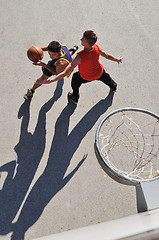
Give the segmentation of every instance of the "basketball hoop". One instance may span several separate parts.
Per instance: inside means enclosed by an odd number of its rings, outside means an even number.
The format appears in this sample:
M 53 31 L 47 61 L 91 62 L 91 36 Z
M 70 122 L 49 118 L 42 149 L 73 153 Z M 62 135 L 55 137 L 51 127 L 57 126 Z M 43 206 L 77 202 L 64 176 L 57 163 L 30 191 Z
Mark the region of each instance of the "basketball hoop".
M 101 121 L 97 129 L 95 139 L 95 148 L 99 161 L 106 172 L 118 181 L 122 183 L 131 185 L 135 185 L 142 181 L 149 181 L 155 178 L 159 178 L 159 116 L 149 111 L 143 109 L 133 108 L 124 108 L 113 111 Z

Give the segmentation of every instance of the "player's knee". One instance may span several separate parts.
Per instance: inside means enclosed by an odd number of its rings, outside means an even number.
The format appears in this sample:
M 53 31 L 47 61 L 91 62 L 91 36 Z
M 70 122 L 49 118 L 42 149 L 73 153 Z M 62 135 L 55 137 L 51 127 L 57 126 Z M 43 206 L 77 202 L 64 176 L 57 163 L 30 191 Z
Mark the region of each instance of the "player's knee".
M 48 79 L 50 77 L 44 74 L 36 80 L 37 83 Z
M 41 85 L 40 81 L 36 81 L 35 84 L 37 85 Z M 42 80 L 41 79 L 41 81 L 42 81 Z

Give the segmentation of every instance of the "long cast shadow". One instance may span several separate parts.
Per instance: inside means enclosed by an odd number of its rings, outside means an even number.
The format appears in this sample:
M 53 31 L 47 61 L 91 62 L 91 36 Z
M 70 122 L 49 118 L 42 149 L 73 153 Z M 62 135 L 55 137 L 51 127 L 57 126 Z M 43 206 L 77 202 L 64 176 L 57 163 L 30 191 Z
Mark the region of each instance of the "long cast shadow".
M 2 189 L 0 192 L 0 234 L 3 235 L 13 231 L 13 225 L 12 223 L 24 199 L 35 174 L 44 152 L 45 148 L 46 140 L 45 142 L 46 134 L 46 113 L 50 110 L 53 105 L 62 95 L 63 79 L 58 81 L 54 95 L 48 102 L 43 105 L 40 111 L 36 127 L 34 133 L 32 134 L 28 132 L 28 128 L 30 117 L 30 102 L 26 101 L 22 104 L 19 110 L 18 115 L 18 119 L 22 118 L 20 135 L 19 142 L 14 149 L 17 154 L 17 161 L 12 161 L 0 167 L 0 172 L 7 172 L 8 175 L 6 179 Z
M 113 97 L 113 92 L 110 91 L 109 95 L 104 99 L 100 101 L 91 109 L 85 115 L 78 123 L 70 133 L 68 133 L 70 116 L 71 116 L 75 109 L 71 104 L 67 104 L 61 113 L 56 122 L 54 135 L 53 139 L 46 168 L 33 187 L 29 195 L 19 216 L 18 220 L 15 224 L 12 237 L 12 240 L 24 239 L 25 232 L 38 220 L 44 209 L 52 198 L 64 187 L 73 176 L 79 168 L 84 161 L 87 156 L 83 156 L 82 160 L 80 160 L 78 164 L 72 172 L 65 176 L 66 171 L 69 165 L 73 155 L 76 151 L 85 135 L 89 132 L 96 122 L 101 115 L 112 105 Z M 52 216 L 52 220 L 56 218 L 56 216 Z

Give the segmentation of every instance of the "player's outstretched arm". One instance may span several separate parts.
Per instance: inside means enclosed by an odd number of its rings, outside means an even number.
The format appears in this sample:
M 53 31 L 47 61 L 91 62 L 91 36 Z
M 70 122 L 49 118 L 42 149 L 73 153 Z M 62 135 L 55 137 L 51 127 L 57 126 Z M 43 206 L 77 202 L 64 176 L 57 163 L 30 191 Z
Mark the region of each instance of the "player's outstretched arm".
M 123 59 L 121 56 L 117 57 L 117 58 L 110 54 L 104 51 L 100 48 L 100 55 L 105 58 L 109 60 L 117 62 L 118 64 L 121 63 L 122 63 L 122 59 Z

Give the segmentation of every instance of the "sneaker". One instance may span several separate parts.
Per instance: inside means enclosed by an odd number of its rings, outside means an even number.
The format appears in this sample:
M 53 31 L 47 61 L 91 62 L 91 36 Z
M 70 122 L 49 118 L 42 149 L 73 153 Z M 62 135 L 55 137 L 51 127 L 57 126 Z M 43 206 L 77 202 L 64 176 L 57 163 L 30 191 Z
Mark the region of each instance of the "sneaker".
M 117 84 L 115 83 L 111 88 L 112 91 L 115 92 L 116 92 L 117 88 Z
M 78 102 L 78 100 L 75 101 L 73 98 L 73 93 L 69 92 L 68 95 L 68 101 L 69 99 L 73 102 L 71 103 L 74 103 L 76 106 Z
M 34 93 L 33 91 L 28 89 L 27 93 L 24 95 L 24 99 L 29 100 L 31 99 Z
M 72 48 L 68 50 L 73 53 L 72 54 L 72 55 L 77 51 L 79 47 L 76 45 Z

